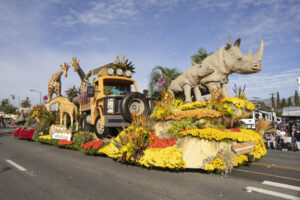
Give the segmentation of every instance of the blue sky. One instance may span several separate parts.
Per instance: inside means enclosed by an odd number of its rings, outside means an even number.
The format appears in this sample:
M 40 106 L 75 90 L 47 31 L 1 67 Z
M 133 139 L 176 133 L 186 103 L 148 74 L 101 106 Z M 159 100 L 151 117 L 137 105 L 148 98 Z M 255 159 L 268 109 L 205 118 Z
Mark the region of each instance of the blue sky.
M 0 0 L 0 99 L 9 98 L 11 94 L 19 95 L 23 100 L 28 96 L 34 105 L 39 102 L 39 94 L 28 91 L 32 89 L 41 91 L 45 96 L 47 92 L 48 82 L 52 74 L 59 70 L 59 66 L 65 62 L 71 62 L 72 57 L 76 56 L 81 61 L 80 65 L 86 73 L 91 69 L 113 61 L 117 54 L 124 55 L 135 63 L 136 73 L 133 77 L 137 82 L 140 90 L 147 88 L 151 71 L 155 66 L 160 65 L 164 67 L 175 68 L 182 72 L 191 66 L 190 56 L 197 52 L 198 48 L 203 47 L 209 52 L 213 52 L 224 46 L 228 36 L 232 37 L 232 42 L 238 38 L 242 38 L 241 50 L 245 54 L 250 48 L 254 53 L 258 48 L 260 40 L 264 40 L 265 46 L 263 61 L 263 70 L 257 74 L 247 75 L 234 74 L 229 77 L 229 90 L 232 95 L 232 87 L 234 83 L 240 86 L 247 84 L 246 91 L 248 97 L 270 98 L 270 93 L 279 91 L 282 98 L 293 95 L 298 86 L 296 79 L 300 74 L 300 1 L 296 0 L 253 0 L 228 0 L 224 1 L 212 0 L 201 0 L 197 1 L 187 0 L 77 0 Z M 80 80 L 77 74 L 70 68 L 67 78 L 62 77 L 62 94 L 68 88 L 75 85 L 79 88 Z

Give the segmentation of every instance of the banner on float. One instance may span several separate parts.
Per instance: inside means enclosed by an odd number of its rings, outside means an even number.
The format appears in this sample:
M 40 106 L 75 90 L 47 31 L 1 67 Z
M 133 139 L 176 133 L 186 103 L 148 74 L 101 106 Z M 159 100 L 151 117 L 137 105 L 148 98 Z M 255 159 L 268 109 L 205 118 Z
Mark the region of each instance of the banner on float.
M 72 131 L 67 129 L 65 125 L 53 125 L 50 127 L 49 134 L 51 135 L 52 139 L 65 139 L 69 141 L 71 141 L 72 135 Z

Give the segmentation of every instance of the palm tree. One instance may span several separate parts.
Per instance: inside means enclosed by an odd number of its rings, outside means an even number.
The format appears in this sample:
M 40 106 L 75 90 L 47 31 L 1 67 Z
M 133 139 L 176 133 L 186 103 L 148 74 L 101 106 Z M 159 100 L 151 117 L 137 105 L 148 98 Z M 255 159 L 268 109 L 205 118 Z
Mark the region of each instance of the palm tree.
M 74 84 L 73 87 L 70 88 L 65 91 L 66 94 L 68 98 L 72 103 L 74 99 L 76 99 L 74 98 L 78 96 L 79 91 L 75 86 Z
M 167 89 L 171 82 L 171 81 L 178 77 L 180 74 L 177 70 L 176 68 L 165 68 L 161 66 L 156 66 L 156 67 L 152 69 L 152 74 L 151 72 L 149 86 L 150 94 L 152 95 L 155 93 L 159 93 L 161 90 L 162 86 L 163 87 Z M 164 81 L 161 88 L 160 86 L 158 82 L 160 78 L 161 79 L 165 80 Z
M 199 48 L 197 53 L 191 56 L 191 61 L 192 59 L 194 63 L 200 63 L 208 56 L 212 54 L 213 53 L 210 53 L 208 54 L 205 48 L 201 47 L 202 48 Z
M 30 108 L 31 107 L 31 103 L 30 102 L 29 97 L 25 97 L 27 98 L 21 102 L 21 106 L 24 108 Z
M 9 99 L 6 98 L 2 100 L 0 106 L 1 107 L 2 107 L 9 104 Z

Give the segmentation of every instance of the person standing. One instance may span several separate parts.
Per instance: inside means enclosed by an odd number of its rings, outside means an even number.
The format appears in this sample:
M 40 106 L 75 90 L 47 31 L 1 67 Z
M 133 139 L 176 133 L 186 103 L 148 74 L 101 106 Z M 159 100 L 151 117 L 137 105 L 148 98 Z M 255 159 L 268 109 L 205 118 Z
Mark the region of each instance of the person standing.
M 291 139 L 292 146 L 291 144 L 292 148 L 292 152 L 293 150 L 295 152 L 297 149 L 297 140 L 299 136 L 298 135 L 297 130 L 296 132 L 296 127 L 294 126 L 292 126 L 291 134 L 292 140 Z

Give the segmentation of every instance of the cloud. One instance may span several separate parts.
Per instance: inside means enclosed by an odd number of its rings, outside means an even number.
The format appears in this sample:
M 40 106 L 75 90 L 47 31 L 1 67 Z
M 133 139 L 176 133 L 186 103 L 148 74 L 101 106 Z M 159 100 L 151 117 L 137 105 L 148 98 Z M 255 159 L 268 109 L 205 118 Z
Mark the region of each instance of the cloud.
M 98 37 L 94 36 L 90 37 L 86 37 L 81 35 L 79 38 L 76 38 L 71 40 L 67 40 L 62 44 L 64 44 L 68 46 L 82 46 L 96 43 L 100 42 L 104 42 L 108 40 L 108 38 L 106 37 Z
M 290 70 L 282 71 L 274 74 L 272 73 L 265 73 L 261 72 L 257 74 L 249 75 L 243 75 L 233 76 L 229 77 L 230 81 L 228 85 L 231 89 L 235 83 L 238 86 L 246 85 L 246 92 L 248 96 L 260 96 L 265 97 L 274 92 L 278 91 L 282 91 L 284 96 L 290 96 L 294 94 L 293 92 L 298 89 L 296 80 L 299 75 L 300 77 L 300 67 Z
M 77 24 L 82 24 L 90 26 L 112 25 L 125 23 L 129 20 L 134 19 L 138 13 L 136 6 L 132 0 L 112 0 L 108 1 L 90 1 L 86 7 L 82 6 L 83 7 L 70 8 L 64 13 L 53 23 L 56 25 L 61 27 L 66 26 L 71 27 Z

